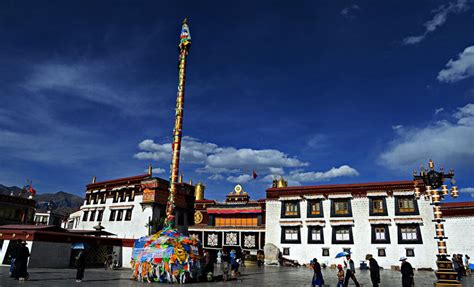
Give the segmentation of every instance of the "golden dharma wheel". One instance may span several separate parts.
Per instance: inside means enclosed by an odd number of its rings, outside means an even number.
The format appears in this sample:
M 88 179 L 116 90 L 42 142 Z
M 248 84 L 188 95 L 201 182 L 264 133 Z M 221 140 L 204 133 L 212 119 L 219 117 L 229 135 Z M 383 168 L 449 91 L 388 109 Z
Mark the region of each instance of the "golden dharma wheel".
M 200 211 L 196 211 L 194 215 L 194 223 L 196 224 L 200 224 L 203 220 L 203 215 Z

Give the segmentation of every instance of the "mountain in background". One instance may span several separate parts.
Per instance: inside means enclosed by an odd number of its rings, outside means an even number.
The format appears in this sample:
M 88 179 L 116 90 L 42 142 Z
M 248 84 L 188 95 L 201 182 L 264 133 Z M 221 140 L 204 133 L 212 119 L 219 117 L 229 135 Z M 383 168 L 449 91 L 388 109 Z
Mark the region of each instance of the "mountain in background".
M 44 212 L 48 210 L 48 206 L 51 204 L 52 210 L 59 213 L 68 214 L 78 210 L 83 203 L 85 199 L 76 195 L 61 191 L 54 193 L 50 193 L 38 194 L 35 196 L 37 212 Z M 9 195 L 13 193 L 14 196 L 18 196 L 22 188 L 15 186 L 8 187 L 0 184 L 0 194 Z

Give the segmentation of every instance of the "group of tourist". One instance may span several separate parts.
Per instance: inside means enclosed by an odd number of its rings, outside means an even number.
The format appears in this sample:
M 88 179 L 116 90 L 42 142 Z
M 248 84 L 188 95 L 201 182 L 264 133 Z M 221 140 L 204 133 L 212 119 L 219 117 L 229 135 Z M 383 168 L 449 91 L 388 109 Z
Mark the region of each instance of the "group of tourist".
M 469 275 L 471 274 L 470 263 L 470 257 L 466 254 L 463 259 L 463 254 L 453 254 L 452 259 L 453 266 L 453 270 L 457 272 L 458 276 L 457 280 L 461 281 L 463 276 Z
M 27 270 L 28 258 L 30 254 L 26 241 L 17 240 L 17 241 L 12 242 L 10 256 L 11 260 L 10 269 L 10 276 L 16 280 L 23 281 L 28 279 L 28 274 Z
M 337 264 L 337 287 L 347 287 L 349 284 L 349 280 L 353 281 L 356 287 L 360 286 L 355 275 L 356 273 L 354 262 L 348 254 L 344 263 L 345 272 L 341 264 Z M 413 275 L 414 277 L 413 269 L 410 263 L 408 262 L 406 257 L 399 258 L 401 262 L 402 286 L 405 287 L 411 287 L 413 284 Z M 369 263 L 370 276 L 373 287 L 379 287 L 380 281 L 380 268 L 377 261 L 376 261 L 371 254 L 367 254 L 366 259 Z M 322 287 L 325 283 L 321 269 L 321 266 L 315 257 L 311 262 L 310 265 L 313 270 L 312 285 L 314 287 Z

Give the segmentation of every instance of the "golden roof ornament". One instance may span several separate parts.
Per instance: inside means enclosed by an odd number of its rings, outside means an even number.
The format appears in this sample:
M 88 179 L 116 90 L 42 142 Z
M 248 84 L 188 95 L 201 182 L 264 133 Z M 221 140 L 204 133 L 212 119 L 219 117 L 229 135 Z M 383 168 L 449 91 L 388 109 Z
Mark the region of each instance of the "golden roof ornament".
M 287 181 L 286 182 L 282 176 L 280 176 L 280 178 L 277 183 L 277 188 L 283 188 L 288 186 Z

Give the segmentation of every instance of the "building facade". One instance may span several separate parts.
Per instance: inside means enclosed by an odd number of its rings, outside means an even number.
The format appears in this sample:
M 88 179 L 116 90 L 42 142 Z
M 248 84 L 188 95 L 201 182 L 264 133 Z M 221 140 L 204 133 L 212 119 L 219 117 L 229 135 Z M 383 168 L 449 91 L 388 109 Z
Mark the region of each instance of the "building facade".
M 32 199 L 10 195 L 6 195 L 0 194 L 0 225 L 15 224 L 28 224 L 33 223 L 35 211 L 35 204 L 36 202 Z
M 34 224 L 37 225 L 50 225 L 61 226 L 65 217 L 61 214 L 56 213 L 50 210 L 46 211 L 48 212 L 36 212 L 34 216 Z
M 195 204 L 194 225 L 189 227 L 189 233 L 199 238 L 203 245 L 204 249 L 213 250 L 227 249 L 227 251 L 234 249 L 238 252 L 245 251 L 250 254 L 255 255 L 259 249 L 263 249 L 265 242 L 265 200 L 256 201 L 250 200 L 250 196 L 243 189 L 241 185 L 236 185 L 233 190 L 226 197 L 225 202 L 219 202 L 212 200 L 208 200 L 197 197 Z M 202 193 L 196 193 L 203 195 L 203 190 Z
M 470 262 L 474 264 L 474 244 L 469 239 L 474 237 L 474 228 L 473 224 L 474 220 L 474 202 L 454 202 L 450 203 L 441 203 L 441 211 L 445 220 L 444 224 L 446 237 L 448 237 L 447 242 L 447 248 L 448 254 L 466 254 L 473 258 Z
M 336 254 L 343 251 L 350 251 L 354 261 L 365 260 L 365 254 L 372 254 L 381 266 L 388 268 L 393 265 L 399 265 L 398 259 L 402 256 L 407 256 L 414 268 L 435 268 L 437 249 L 433 219 L 433 211 L 429 201 L 414 199 L 414 181 L 398 181 L 392 182 L 289 187 L 283 184 L 267 189 L 266 210 L 266 242 L 277 246 L 285 258 L 296 260 L 301 264 L 308 263 L 313 258 L 318 258 L 320 262 L 327 264 L 340 264 L 342 259 L 335 259 Z

